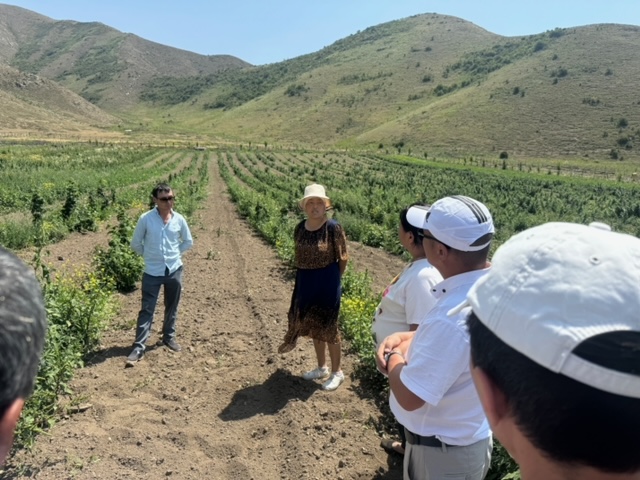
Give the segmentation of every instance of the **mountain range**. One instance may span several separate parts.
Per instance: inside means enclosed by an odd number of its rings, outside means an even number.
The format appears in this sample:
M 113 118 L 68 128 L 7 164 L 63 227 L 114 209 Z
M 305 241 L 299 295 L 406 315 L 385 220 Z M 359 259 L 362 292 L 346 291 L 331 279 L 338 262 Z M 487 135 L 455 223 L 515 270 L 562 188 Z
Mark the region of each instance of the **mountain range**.
M 507 152 L 510 157 L 585 157 L 605 160 L 640 159 L 640 26 L 604 24 L 552 30 L 534 35 L 511 37 L 496 35 L 460 18 L 430 13 L 376 25 L 342 39 L 318 51 L 278 63 L 256 66 L 230 55 L 203 55 L 161 45 L 96 22 L 58 21 L 25 9 L 0 3 L 0 135 L 122 135 L 124 131 L 143 136 L 197 138 L 201 141 L 237 141 L 319 148 L 364 148 L 427 155 L 498 155 Z

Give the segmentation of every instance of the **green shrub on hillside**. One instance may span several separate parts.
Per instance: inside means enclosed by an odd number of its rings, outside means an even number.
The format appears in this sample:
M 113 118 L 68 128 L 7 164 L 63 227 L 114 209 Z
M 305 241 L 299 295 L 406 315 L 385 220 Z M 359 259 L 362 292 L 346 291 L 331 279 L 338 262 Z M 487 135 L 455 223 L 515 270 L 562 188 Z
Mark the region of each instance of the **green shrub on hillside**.
M 437 85 L 433 90 L 433 94 L 436 96 L 442 96 L 452 92 L 458 89 L 459 87 L 457 83 L 454 83 L 454 84 L 447 86 L 440 84 Z
M 541 41 L 537 41 L 534 45 L 533 50 L 533 52 L 537 52 L 545 49 L 546 48 L 546 44 L 545 43 Z
M 560 28 L 556 28 L 554 29 L 546 32 L 546 35 L 550 38 L 556 39 L 561 37 L 565 35 L 566 32 L 565 29 Z
M 162 105 L 175 105 L 187 101 L 203 92 L 206 88 L 210 88 L 215 82 L 217 77 L 214 75 L 208 75 L 204 76 L 196 76 L 176 78 L 170 77 L 159 77 L 155 78 L 146 84 L 140 95 L 141 100 Z
M 88 78 L 88 84 L 106 83 L 111 81 L 118 73 L 124 71 L 126 67 L 118 61 L 119 55 L 118 49 L 124 38 L 119 38 L 112 41 L 111 44 L 94 46 L 78 59 L 72 73 L 81 78 Z
M 566 68 L 560 67 L 551 71 L 550 76 L 553 78 L 562 78 L 567 76 L 568 75 L 568 71 Z
M 351 85 L 374 80 L 393 76 L 393 72 L 383 72 L 381 71 L 375 74 L 363 73 L 346 75 L 341 77 L 337 82 L 338 85 Z
M 285 91 L 285 95 L 292 97 L 295 96 L 299 96 L 308 91 L 309 91 L 309 87 L 303 84 L 291 84 L 293 85 L 289 85 Z
M 559 38 L 564 33 L 560 28 L 553 31 L 527 37 L 523 37 L 520 41 L 509 40 L 486 49 L 470 52 L 463 55 L 461 60 L 449 66 L 448 70 L 471 74 L 473 78 L 486 75 L 518 60 L 524 58 L 547 48 L 547 42 Z
M 600 105 L 600 101 L 598 98 L 592 97 L 585 97 L 584 99 L 583 97 L 582 103 L 591 106 L 596 106 Z

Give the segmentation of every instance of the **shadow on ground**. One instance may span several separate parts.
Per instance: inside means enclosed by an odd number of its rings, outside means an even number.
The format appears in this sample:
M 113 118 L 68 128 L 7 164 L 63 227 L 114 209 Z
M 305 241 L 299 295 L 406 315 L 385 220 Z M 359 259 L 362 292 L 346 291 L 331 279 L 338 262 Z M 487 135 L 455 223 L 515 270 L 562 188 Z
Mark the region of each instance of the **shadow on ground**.
M 131 352 L 133 347 L 130 343 L 125 346 L 116 346 L 99 350 L 90 355 L 85 358 L 85 366 L 94 366 L 102 363 L 111 358 L 121 357 L 124 366 L 127 357 Z M 145 355 L 154 350 L 161 347 L 157 342 L 146 345 Z
M 263 383 L 246 387 L 235 392 L 228 406 L 223 409 L 219 416 L 220 420 L 227 421 L 240 420 L 252 417 L 259 414 L 268 415 L 276 414 L 293 399 L 305 401 L 316 391 L 320 388 L 317 384 L 306 381 L 282 369 L 278 369 Z

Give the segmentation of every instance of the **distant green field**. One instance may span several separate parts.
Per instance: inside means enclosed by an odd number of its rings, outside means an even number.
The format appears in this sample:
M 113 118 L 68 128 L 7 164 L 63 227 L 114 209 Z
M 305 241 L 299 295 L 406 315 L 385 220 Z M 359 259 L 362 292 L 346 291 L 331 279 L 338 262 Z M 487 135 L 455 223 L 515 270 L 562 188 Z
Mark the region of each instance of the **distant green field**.
M 335 153 L 245 151 L 217 153 L 222 170 L 229 172 L 229 181 L 237 187 L 240 197 L 255 197 L 262 217 L 267 209 L 269 214 L 286 219 L 298 217 L 297 201 L 307 183 L 316 182 L 325 185 L 334 205 L 334 214 L 344 226 L 350 239 L 394 253 L 400 252 L 397 236 L 398 212 L 412 203 L 431 203 L 443 196 L 458 194 L 470 196 L 484 202 L 492 212 L 497 230 L 494 248 L 514 234 L 532 226 L 551 221 L 586 223 L 594 221 L 607 222 L 613 229 L 640 236 L 640 185 L 636 184 L 628 165 L 604 171 L 599 164 L 570 164 L 544 165 L 533 160 L 527 164 L 513 165 L 505 161 L 483 162 L 479 160 L 433 161 L 395 156 Z
M 49 145 L 45 144 L 29 145 L 0 145 L 0 244 L 12 249 L 20 249 L 33 244 L 38 236 L 38 242 L 44 244 L 58 241 L 71 231 L 90 231 L 96 229 L 98 223 L 114 213 L 116 205 L 126 208 L 145 205 L 149 200 L 149 193 L 156 182 L 170 180 L 178 187 L 188 187 L 190 179 L 198 176 L 204 162 L 204 154 L 195 151 L 106 145 L 68 144 Z M 182 211 L 187 213 L 196 207 L 182 204 Z

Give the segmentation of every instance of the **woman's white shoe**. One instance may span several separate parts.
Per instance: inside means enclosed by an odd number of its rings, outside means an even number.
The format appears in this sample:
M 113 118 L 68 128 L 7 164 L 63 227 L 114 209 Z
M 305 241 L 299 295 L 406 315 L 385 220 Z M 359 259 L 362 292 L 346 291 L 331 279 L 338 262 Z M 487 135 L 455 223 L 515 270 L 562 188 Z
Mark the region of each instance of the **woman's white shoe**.
M 325 366 L 326 367 L 319 367 L 313 370 L 304 373 L 302 376 L 303 379 L 308 380 L 322 379 L 327 377 L 330 373 L 329 369 Z
M 335 390 L 343 383 L 344 379 L 344 375 L 342 371 L 337 372 L 333 372 L 327 381 L 322 385 L 322 389 L 329 391 Z

